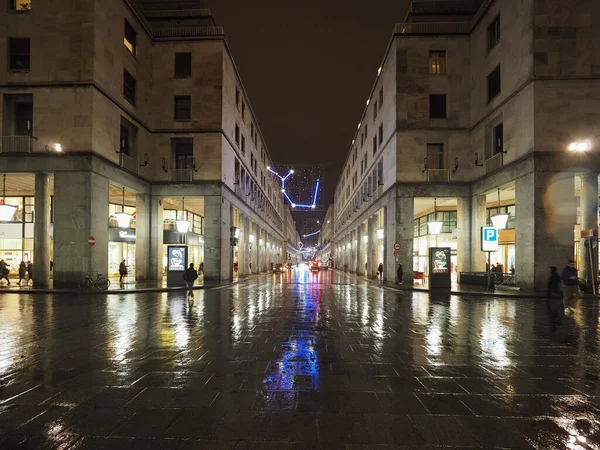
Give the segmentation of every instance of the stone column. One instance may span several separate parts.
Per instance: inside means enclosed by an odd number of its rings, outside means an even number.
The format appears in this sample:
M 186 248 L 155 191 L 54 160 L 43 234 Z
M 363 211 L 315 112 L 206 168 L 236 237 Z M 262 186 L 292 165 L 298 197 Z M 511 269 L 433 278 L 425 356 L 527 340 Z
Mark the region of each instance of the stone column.
M 457 272 L 471 272 L 471 261 L 472 249 L 475 239 L 472 234 L 471 219 L 471 198 L 461 197 L 457 199 Z
M 152 280 L 157 280 L 161 281 L 163 276 L 163 238 L 164 224 L 162 198 L 155 196 L 150 196 L 149 226 L 150 228 L 149 235 L 149 265 L 148 278 Z M 136 244 L 136 258 L 137 256 L 137 246 Z
M 392 201 L 387 204 L 384 209 L 384 272 L 384 280 L 388 282 L 397 283 L 397 267 L 399 263 L 399 258 L 394 257 L 394 245 L 396 241 L 396 202 Z
M 232 252 L 230 242 L 230 233 L 231 221 L 229 205 L 226 205 L 222 196 L 204 196 L 205 218 L 204 277 L 205 281 L 215 282 L 219 282 L 232 278 Z
M 76 287 L 82 279 L 86 272 L 106 275 L 108 271 L 108 229 L 109 207 L 109 180 L 103 176 L 90 172 L 56 172 L 54 176 L 54 215 L 55 219 L 54 230 L 54 287 Z M 88 239 L 91 235 L 95 238 L 95 246 L 88 246 Z
M 50 238 L 50 186 L 49 188 L 50 175 L 43 173 L 36 173 L 35 176 L 34 212 L 35 210 L 34 227 L 33 276 L 33 285 L 37 288 L 48 288 L 50 285 L 50 247 L 51 243 Z
M 367 262 L 367 277 L 371 277 L 375 276 L 378 264 L 377 257 L 377 238 L 376 234 L 377 224 L 377 217 L 373 216 L 368 219 L 368 236 L 367 255 L 368 253 Z
M 396 208 L 395 212 L 396 224 L 396 242 L 400 244 L 400 255 L 398 259 L 398 264 L 401 264 L 403 268 L 403 282 L 412 285 L 414 280 L 413 269 L 413 246 L 414 230 L 413 226 L 414 218 L 414 201 L 413 197 L 402 197 L 396 196 Z
M 256 274 L 260 273 L 260 253 L 259 246 L 260 230 L 257 224 L 253 224 L 252 229 L 253 227 L 254 241 L 252 244 L 253 259 L 252 262 L 252 273 Z
M 548 266 L 563 267 L 567 260 L 573 259 L 573 231 L 576 220 L 576 207 L 573 175 L 568 173 L 531 172 L 516 178 L 516 231 L 516 281 L 519 286 L 526 289 L 545 290 L 548 276 Z
M 363 238 L 366 234 L 366 226 L 362 222 L 357 229 L 357 237 L 358 241 L 357 252 L 357 275 L 362 276 L 365 274 L 365 266 L 364 268 L 365 260 L 365 248 Z
M 598 238 L 597 234 L 598 228 L 598 174 L 595 170 L 581 175 L 581 195 L 580 200 L 581 222 L 581 230 L 594 230 L 594 238 L 597 242 Z M 593 283 L 598 279 L 598 248 L 593 248 L 591 252 L 591 258 L 586 244 L 587 238 L 582 238 L 580 242 L 580 247 L 581 263 L 579 269 L 581 271 L 579 276 L 586 280 L 589 292 L 593 292 Z
M 477 272 L 486 272 L 487 253 L 482 252 L 481 241 L 481 227 L 486 226 L 487 220 L 486 199 L 486 195 L 477 195 L 472 197 L 471 202 L 471 235 L 472 239 L 471 252 L 471 270 Z M 461 270 L 459 264 L 459 270 Z
M 150 197 L 145 194 L 136 194 L 136 249 L 135 272 L 135 277 L 136 281 L 144 281 L 152 278 L 150 271 L 150 249 L 151 245 L 150 238 Z
M 352 230 L 349 234 L 350 244 L 351 249 L 350 253 L 350 257 L 349 272 L 354 273 L 356 273 L 357 259 L 357 245 L 355 245 L 355 242 L 357 238 L 357 234 L 356 230 Z

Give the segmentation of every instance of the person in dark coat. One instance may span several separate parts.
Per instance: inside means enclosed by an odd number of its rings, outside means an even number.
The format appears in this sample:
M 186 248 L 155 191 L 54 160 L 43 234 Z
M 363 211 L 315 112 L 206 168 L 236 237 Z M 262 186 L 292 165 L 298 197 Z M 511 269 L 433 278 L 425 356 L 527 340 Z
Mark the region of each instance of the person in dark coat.
M 574 308 L 571 306 L 572 302 L 578 297 L 579 290 L 578 281 L 578 275 L 574 260 L 569 260 L 567 266 L 563 270 L 561 274 L 561 279 L 563 286 L 563 302 L 565 310 L 565 314 L 570 314 L 574 312 Z
M 190 263 L 189 268 L 185 270 L 183 274 L 183 278 L 186 283 L 188 290 L 187 296 L 192 298 L 193 300 L 193 285 L 195 281 L 198 277 L 198 274 L 194 267 L 194 263 Z
M 27 265 L 27 269 L 28 279 L 32 284 L 33 282 L 33 265 L 31 261 L 28 261 Z
M 27 267 L 27 266 L 24 261 L 22 261 L 19 266 L 18 270 L 19 278 L 18 285 L 20 286 L 22 282 L 22 281 L 26 279 Z
M 9 267 L 6 262 L 2 259 L 1 261 L 0 259 L 0 282 L 2 279 L 6 279 L 9 285 L 11 284 L 9 279 L 8 277 L 9 271 Z
M 377 273 L 378 271 L 378 277 L 381 282 L 383 278 L 383 264 L 381 261 L 378 266 Z
M 128 273 L 128 272 L 125 259 L 120 263 L 119 268 L 120 279 L 119 282 L 122 283 L 123 283 L 123 279 Z
M 558 272 L 556 266 L 551 266 L 550 269 L 549 278 L 547 284 L 547 295 L 545 299 L 550 300 L 553 292 L 557 293 L 560 299 L 562 297 L 562 293 L 560 288 L 561 286 L 561 277 Z
M 401 284 L 402 284 L 403 278 L 403 268 L 402 264 L 399 264 L 398 267 L 397 271 L 397 275 L 398 283 Z

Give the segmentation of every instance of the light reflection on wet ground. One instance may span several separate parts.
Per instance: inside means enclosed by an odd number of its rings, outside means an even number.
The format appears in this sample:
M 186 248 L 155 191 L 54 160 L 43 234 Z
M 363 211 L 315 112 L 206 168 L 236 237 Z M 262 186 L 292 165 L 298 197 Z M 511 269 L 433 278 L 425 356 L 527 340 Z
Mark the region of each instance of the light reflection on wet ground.
M 420 293 L 397 293 L 333 271 L 314 274 L 307 271 L 257 277 L 227 288 L 197 292 L 193 306 L 186 302 L 185 293 L 137 294 L 102 297 L 1 295 L 0 305 L 0 448 L 301 448 L 370 448 L 600 448 L 599 314 L 597 301 L 585 300 L 573 316 L 564 318 L 560 302 Z

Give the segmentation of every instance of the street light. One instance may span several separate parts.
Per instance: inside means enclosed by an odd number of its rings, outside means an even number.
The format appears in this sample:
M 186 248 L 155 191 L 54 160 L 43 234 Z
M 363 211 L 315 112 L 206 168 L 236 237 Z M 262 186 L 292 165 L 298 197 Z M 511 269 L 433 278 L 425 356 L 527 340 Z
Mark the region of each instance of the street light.
M 427 223 L 429 234 L 434 235 L 439 235 L 441 232 L 443 226 L 443 222 L 437 220 L 436 202 L 436 198 L 434 198 L 434 210 L 433 215 L 435 220 Z
M 178 232 L 183 233 L 187 233 L 189 229 L 190 225 L 189 221 L 185 219 L 186 216 L 184 199 L 182 196 L 182 210 L 183 220 L 176 220 L 176 225 Z
M 584 140 L 582 141 L 575 141 L 570 144 L 568 148 L 570 151 L 575 152 L 586 152 L 590 150 L 591 148 L 591 144 L 590 140 Z
M 379 239 L 383 239 L 384 237 L 384 229 L 382 228 L 378 228 L 376 232 L 378 240 Z
M 254 242 L 255 238 L 256 237 L 252 234 L 250 235 L 249 236 L 249 242 L 252 243 Z
M 368 243 L 368 237 L 367 235 L 363 235 L 363 243 L 366 244 Z
M 115 214 L 115 217 L 118 224 L 119 228 L 129 228 L 130 223 L 132 219 L 132 215 L 129 214 L 124 212 L 125 204 L 124 206 L 125 189 L 123 186 L 122 191 L 122 208 L 121 212 Z
M 0 204 L 0 221 L 11 221 L 14 215 L 16 207 L 11 205 L 7 205 L 5 202 L 5 192 L 6 176 L 4 173 L 3 178 L 3 183 L 2 200 Z
M 498 189 L 498 213 L 495 215 L 491 217 L 491 221 L 494 227 L 498 229 L 505 229 L 509 218 L 509 214 L 500 213 L 500 189 Z

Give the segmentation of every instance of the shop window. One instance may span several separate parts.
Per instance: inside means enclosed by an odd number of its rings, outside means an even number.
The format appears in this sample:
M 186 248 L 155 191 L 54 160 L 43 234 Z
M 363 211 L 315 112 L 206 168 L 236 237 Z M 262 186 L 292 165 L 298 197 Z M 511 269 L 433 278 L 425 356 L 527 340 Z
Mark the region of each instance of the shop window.
M 137 34 L 135 30 L 131 24 L 125 19 L 124 26 L 124 44 L 131 54 L 135 56 L 137 55 Z M 19 1 L 21 0 L 16 0 Z
M 187 121 L 191 120 L 191 96 L 174 96 L 174 121 Z
M 30 38 L 9 38 L 9 71 L 30 71 Z
M 136 101 L 136 79 L 126 70 L 124 70 L 123 81 L 123 93 L 124 97 L 134 105 L 135 105 Z
M 488 75 L 487 80 L 488 102 L 489 102 L 499 95 L 501 91 L 501 70 L 499 65 Z
M 446 74 L 446 51 L 429 51 L 429 73 L 435 75 Z
M 175 63 L 174 76 L 177 78 L 187 78 L 191 77 L 192 67 L 192 54 L 188 52 L 186 53 L 175 53 Z
M 31 11 L 31 8 L 32 0 L 9 0 L 9 10 L 19 12 L 27 12 Z
M 446 102 L 446 94 L 429 94 L 429 115 L 430 119 L 443 119 L 447 117 Z

